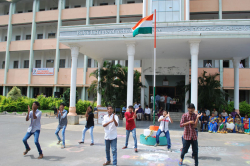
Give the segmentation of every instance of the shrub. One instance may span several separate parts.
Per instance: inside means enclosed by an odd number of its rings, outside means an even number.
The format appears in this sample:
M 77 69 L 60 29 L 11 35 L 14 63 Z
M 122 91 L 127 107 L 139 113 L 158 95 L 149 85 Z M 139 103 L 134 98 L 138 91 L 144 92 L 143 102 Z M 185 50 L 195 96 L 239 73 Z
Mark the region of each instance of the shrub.
M 240 113 L 241 116 L 245 116 L 245 114 L 249 114 L 247 115 L 250 116 L 250 104 L 249 104 L 245 101 L 243 101 L 239 103 L 239 107 Z M 234 103 L 232 100 L 231 103 L 230 101 L 226 107 L 224 107 L 224 108 L 229 115 L 233 110 L 234 108 Z
M 76 113 L 79 114 L 85 114 L 88 107 L 91 106 L 92 106 L 93 110 L 95 106 L 96 108 L 96 103 L 95 103 L 88 101 L 82 101 L 81 99 L 79 100 L 78 101 L 76 105 Z
M 15 86 L 8 92 L 7 97 L 7 98 L 11 98 L 13 100 L 17 100 L 17 99 L 22 97 L 21 92 L 21 90 Z
M 63 94 L 63 102 L 65 105 L 65 106 L 69 107 L 70 99 L 70 88 L 68 88 Z M 78 101 L 78 93 L 76 90 L 76 101 Z

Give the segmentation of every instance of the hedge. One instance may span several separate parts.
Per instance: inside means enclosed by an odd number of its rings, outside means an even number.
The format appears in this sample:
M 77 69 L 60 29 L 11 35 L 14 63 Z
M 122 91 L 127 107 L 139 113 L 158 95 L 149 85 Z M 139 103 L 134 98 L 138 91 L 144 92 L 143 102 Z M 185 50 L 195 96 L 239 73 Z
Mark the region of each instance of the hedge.
M 249 104 L 245 101 L 243 101 L 239 103 L 239 106 L 240 114 L 243 118 L 245 115 L 246 114 L 248 114 L 249 118 L 250 116 L 250 104 Z M 234 103 L 232 100 L 231 103 L 230 101 L 226 107 L 224 107 L 224 108 L 229 115 L 233 110 L 234 108 Z

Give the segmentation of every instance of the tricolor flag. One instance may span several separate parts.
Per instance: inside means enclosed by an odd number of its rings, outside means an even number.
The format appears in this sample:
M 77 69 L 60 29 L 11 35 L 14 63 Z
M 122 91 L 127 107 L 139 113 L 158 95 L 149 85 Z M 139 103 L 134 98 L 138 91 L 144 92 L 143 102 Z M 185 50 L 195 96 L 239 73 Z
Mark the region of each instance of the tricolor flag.
M 152 28 L 153 14 L 151 15 L 143 18 L 132 28 L 133 32 L 133 37 L 134 37 L 139 34 L 152 34 Z

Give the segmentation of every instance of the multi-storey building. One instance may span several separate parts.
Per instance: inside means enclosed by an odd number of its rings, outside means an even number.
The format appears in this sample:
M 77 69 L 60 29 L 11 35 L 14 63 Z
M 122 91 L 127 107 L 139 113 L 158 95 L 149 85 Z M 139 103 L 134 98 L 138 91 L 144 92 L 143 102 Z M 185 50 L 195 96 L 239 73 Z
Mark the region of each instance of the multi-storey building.
M 197 78 L 204 70 L 211 74 L 220 73 L 220 79 L 223 90 L 229 93 L 228 100 L 235 101 L 235 106 L 238 110 L 238 103 L 243 100 L 250 101 L 250 84 L 249 80 L 250 72 L 249 41 L 250 31 L 250 0 L 140 0 L 62 0 L 53 1 L 45 0 L 7 0 L 0 4 L 0 82 L 0 94 L 6 95 L 12 86 L 17 86 L 21 88 L 23 94 L 32 97 L 42 93 L 49 97 L 56 92 L 63 93 L 67 87 L 76 87 L 81 99 L 92 99 L 87 95 L 86 90 L 94 79 L 88 75 L 102 65 L 103 60 L 109 60 L 129 67 L 128 86 L 128 104 L 132 104 L 131 96 L 133 84 L 131 80 L 134 68 L 142 72 L 142 82 L 147 86 L 141 90 L 141 103 L 150 104 L 151 100 L 153 81 L 153 35 L 139 35 L 133 39 L 130 28 L 143 17 L 150 15 L 156 8 L 157 34 L 157 74 L 156 93 L 167 93 L 173 97 L 177 96 L 176 91 L 177 82 L 183 81 L 187 84 L 191 80 L 192 86 L 191 101 L 197 104 Z M 43 71 L 52 71 L 52 75 L 36 75 L 33 71 L 41 68 L 51 68 Z M 242 61 L 244 68 L 239 69 L 239 62 Z M 101 95 L 98 95 L 98 104 L 100 104 Z M 211 63 L 211 67 L 206 68 L 207 63 Z M 74 107 L 73 100 L 70 107 Z M 181 106 L 184 110 L 184 101 Z

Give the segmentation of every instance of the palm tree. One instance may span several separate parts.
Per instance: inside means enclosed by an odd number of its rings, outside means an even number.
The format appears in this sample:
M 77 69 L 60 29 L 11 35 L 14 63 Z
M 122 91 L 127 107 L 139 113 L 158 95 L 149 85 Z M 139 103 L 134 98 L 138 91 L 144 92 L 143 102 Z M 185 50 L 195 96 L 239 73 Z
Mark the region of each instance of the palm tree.
M 227 105 L 227 100 L 226 102 L 225 98 L 228 94 L 221 90 L 221 86 L 220 81 L 216 79 L 219 75 L 218 73 L 217 73 L 213 75 L 206 75 L 207 71 L 203 71 L 202 76 L 198 77 L 198 104 L 199 108 L 206 108 L 212 110 L 213 108 L 220 109 L 224 106 Z M 185 85 L 186 91 L 187 93 L 187 91 L 191 92 L 191 84 L 190 84 L 186 86 Z
M 127 97 L 127 75 L 128 71 L 127 67 L 124 67 L 118 64 L 117 65 L 113 65 L 112 63 L 104 61 L 103 68 L 98 73 L 98 69 L 89 75 L 98 78 L 99 74 L 101 79 L 99 85 L 99 89 L 97 88 L 98 82 L 97 80 L 93 81 L 88 90 L 88 92 L 93 92 L 94 94 L 94 100 L 96 100 L 96 95 L 97 91 L 101 92 L 102 98 L 102 105 L 110 105 L 110 104 L 116 107 L 120 107 L 126 101 Z M 136 70 L 134 72 L 134 86 L 133 101 L 138 101 L 138 100 L 140 96 L 140 91 L 141 87 L 144 87 L 140 81 L 141 73 Z

